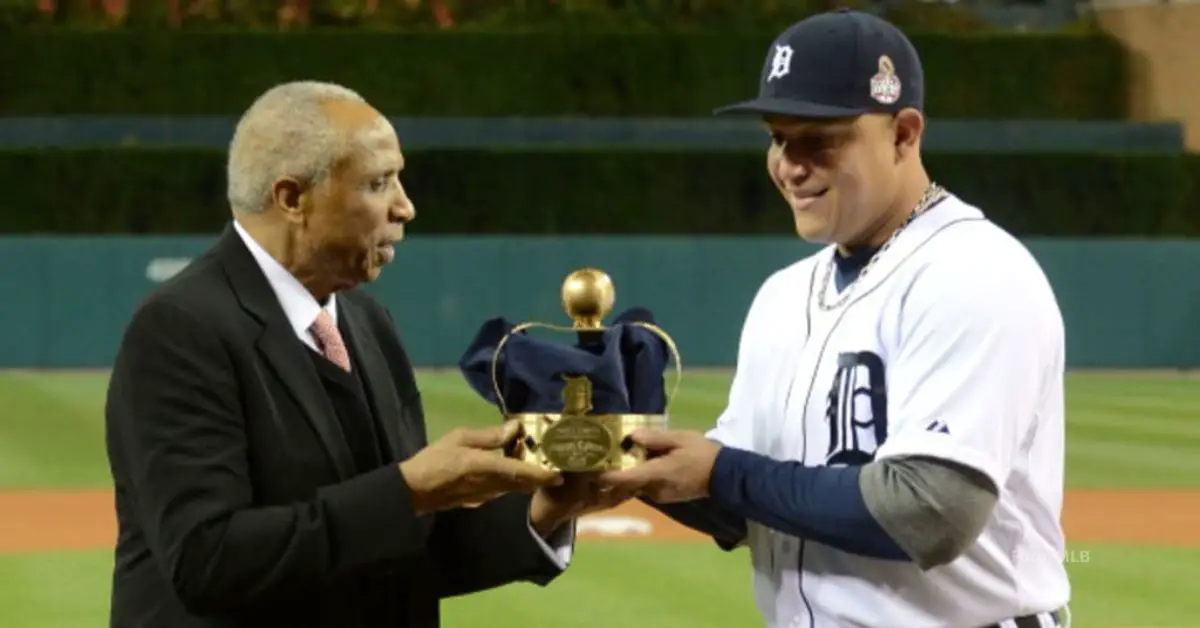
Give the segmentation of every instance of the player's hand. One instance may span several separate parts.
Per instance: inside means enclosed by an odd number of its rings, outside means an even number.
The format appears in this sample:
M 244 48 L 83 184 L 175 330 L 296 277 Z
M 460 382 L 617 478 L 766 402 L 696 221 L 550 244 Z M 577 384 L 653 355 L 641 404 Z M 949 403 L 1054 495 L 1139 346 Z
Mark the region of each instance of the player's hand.
M 540 536 L 546 537 L 567 521 L 592 513 L 610 509 L 633 497 L 633 492 L 616 491 L 599 483 L 599 473 L 563 473 L 564 482 L 560 485 L 540 488 L 534 493 L 530 513 L 531 523 Z
M 537 489 L 562 483 L 561 475 L 503 455 L 503 448 L 520 435 L 520 425 L 513 420 L 491 428 L 454 430 L 398 466 L 412 493 L 416 514 L 423 514 L 465 506 L 477 505 L 510 492 L 531 492 Z
M 645 448 L 649 454 L 646 462 L 632 469 L 606 472 L 600 475 L 600 484 L 622 494 L 644 495 L 659 503 L 668 503 L 700 499 L 708 496 L 711 473 L 721 445 L 696 432 L 673 430 L 639 430 L 629 435 L 633 442 Z

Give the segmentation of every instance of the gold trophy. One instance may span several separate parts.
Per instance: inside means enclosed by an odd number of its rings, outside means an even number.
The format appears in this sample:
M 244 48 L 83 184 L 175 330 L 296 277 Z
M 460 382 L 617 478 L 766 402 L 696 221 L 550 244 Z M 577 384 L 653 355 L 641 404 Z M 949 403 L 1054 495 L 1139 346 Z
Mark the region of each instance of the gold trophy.
M 462 364 L 465 375 L 479 391 L 479 372 L 487 347 L 495 345 L 490 357 L 490 390 L 484 395 L 497 405 L 505 420 L 517 420 L 523 430 L 507 450 L 507 455 L 559 472 L 578 473 L 630 468 L 646 460 L 646 451 L 630 442 L 629 433 L 641 428 L 668 428 L 668 408 L 681 382 L 682 364 L 673 338 L 650 320 L 649 312 L 638 308 L 623 313 L 612 327 L 603 324 L 615 302 L 615 288 L 609 276 L 599 269 L 583 268 L 570 273 L 562 284 L 562 304 L 572 323 L 571 327 L 535 322 L 510 325 L 498 318 L 488 322 Z M 533 328 L 575 333 L 579 343 L 573 346 L 534 339 L 526 333 Z M 675 377 L 670 395 L 665 390 L 664 379 L 667 361 L 674 363 Z M 504 359 L 520 361 L 528 369 L 503 369 Z M 526 400 L 513 404 L 513 396 Z

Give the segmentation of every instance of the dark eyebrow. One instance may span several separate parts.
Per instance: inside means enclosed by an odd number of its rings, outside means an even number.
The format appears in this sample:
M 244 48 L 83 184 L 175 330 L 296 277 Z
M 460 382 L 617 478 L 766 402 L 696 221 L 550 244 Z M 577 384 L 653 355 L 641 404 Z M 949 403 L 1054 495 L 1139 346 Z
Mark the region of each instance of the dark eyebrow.
M 853 121 L 834 121 L 836 122 L 824 123 L 800 124 L 781 128 L 767 124 L 763 125 L 770 134 L 780 133 L 791 136 L 818 138 L 842 138 L 853 135 L 856 131 L 856 127 Z

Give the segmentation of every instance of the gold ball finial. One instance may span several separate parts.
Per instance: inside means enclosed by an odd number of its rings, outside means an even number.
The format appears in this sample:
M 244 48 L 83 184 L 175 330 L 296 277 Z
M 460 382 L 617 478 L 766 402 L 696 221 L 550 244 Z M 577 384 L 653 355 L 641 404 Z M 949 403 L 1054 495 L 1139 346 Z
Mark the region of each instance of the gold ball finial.
M 562 302 L 567 314 L 574 322 L 574 327 L 578 329 L 597 329 L 601 327 L 604 319 L 610 312 L 615 302 L 615 288 L 609 276 L 603 271 L 593 268 L 583 268 L 570 273 L 564 281 L 562 288 Z

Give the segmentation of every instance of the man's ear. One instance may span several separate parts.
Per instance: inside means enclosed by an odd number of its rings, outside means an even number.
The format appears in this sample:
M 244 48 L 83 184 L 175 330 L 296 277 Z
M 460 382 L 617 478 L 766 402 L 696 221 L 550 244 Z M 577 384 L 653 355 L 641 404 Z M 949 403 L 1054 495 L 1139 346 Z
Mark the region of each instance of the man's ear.
M 925 121 L 921 112 L 911 108 L 906 108 L 895 114 L 893 120 L 894 138 L 898 159 L 902 159 L 918 151 L 920 146 L 920 141 L 923 135 L 925 125 Z
M 303 185 L 296 179 L 289 177 L 281 177 L 272 184 L 272 205 L 277 210 L 290 222 L 302 222 L 304 218 L 303 202 L 306 191 Z

